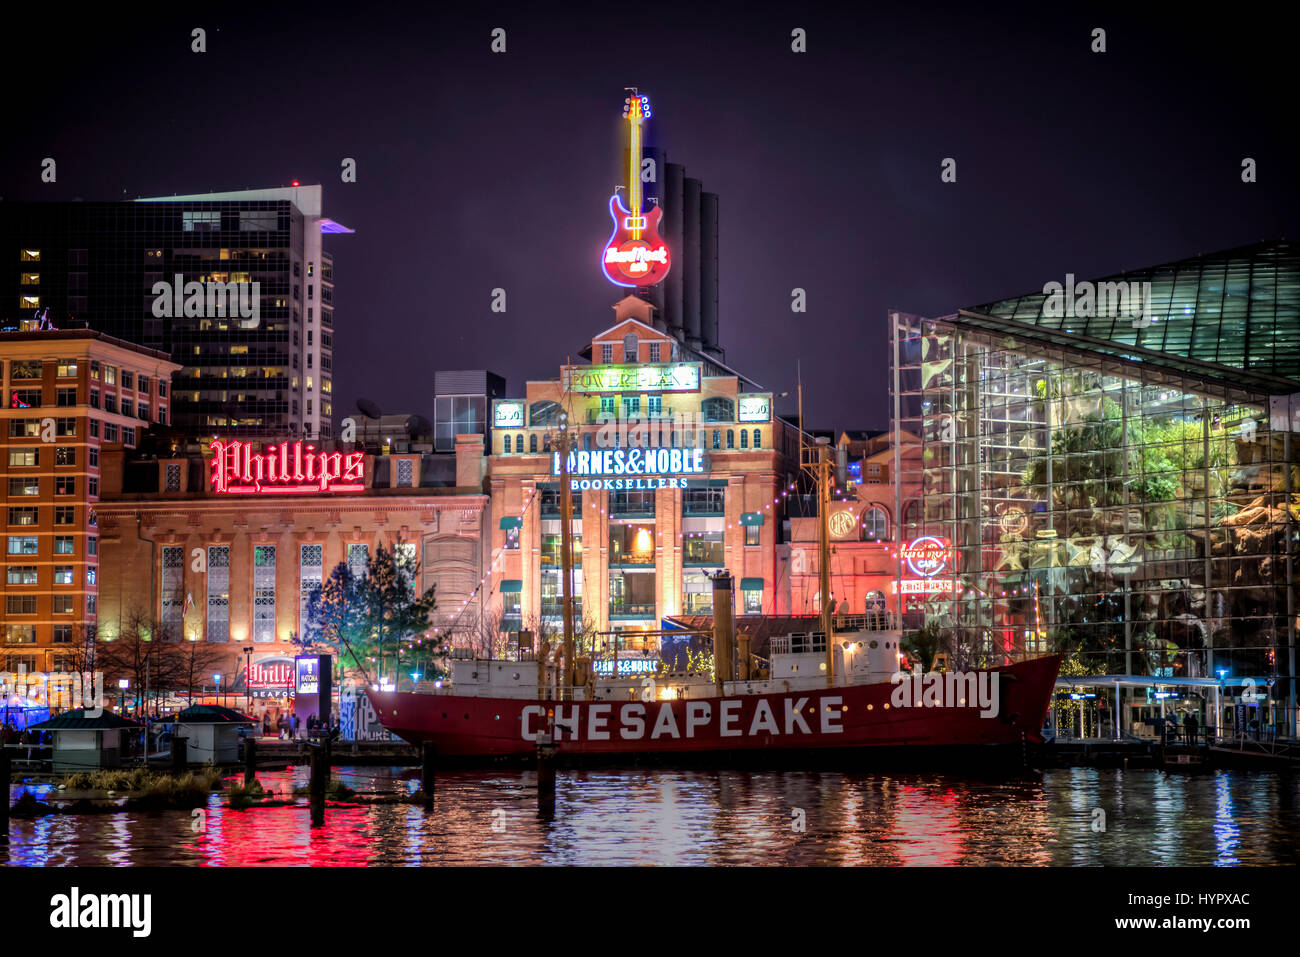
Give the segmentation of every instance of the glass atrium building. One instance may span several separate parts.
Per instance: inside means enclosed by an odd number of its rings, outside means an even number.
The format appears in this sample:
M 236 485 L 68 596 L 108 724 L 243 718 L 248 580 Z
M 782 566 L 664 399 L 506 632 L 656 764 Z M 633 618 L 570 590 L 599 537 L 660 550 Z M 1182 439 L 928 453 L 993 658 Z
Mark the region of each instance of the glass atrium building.
M 900 528 L 899 590 L 908 596 L 911 623 L 935 622 L 949 631 L 963 655 L 978 661 L 1058 650 L 1067 656 L 1063 673 L 1253 679 L 1277 706 L 1274 718 L 1294 731 L 1297 539 L 1300 534 L 1300 444 L 1292 439 L 1300 404 L 1300 246 L 1268 242 L 1079 284 L 1070 277 L 1045 291 L 967 309 L 935 320 L 893 313 L 892 385 L 895 427 L 921 437 L 921 452 L 899 484 L 919 483 L 922 503 Z

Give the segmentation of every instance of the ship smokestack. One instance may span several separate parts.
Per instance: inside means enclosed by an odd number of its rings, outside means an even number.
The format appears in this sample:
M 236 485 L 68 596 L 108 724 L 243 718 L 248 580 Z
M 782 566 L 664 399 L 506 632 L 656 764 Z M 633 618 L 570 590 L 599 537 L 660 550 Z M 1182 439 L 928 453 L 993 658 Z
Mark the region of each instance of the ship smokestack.
M 735 680 L 732 668 L 734 645 L 733 584 L 732 576 L 726 570 L 722 570 L 712 577 L 713 596 L 714 667 L 716 680 L 721 695 L 723 683 Z

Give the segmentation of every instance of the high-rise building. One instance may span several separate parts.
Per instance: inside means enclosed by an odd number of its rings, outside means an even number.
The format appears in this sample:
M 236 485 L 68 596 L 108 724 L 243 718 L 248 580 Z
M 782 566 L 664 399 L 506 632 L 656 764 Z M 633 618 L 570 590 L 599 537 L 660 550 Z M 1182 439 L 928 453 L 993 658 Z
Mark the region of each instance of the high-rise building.
M 97 514 L 102 480 L 112 483 L 114 476 L 101 472 L 101 453 L 135 447 L 146 428 L 168 422 L 171 397 L 169 384 L 176 367 L 166 355 L 87 330 L 0 332 L 0 383 L 6 400 L 0 410 L 0 500 L 5 527 L 5 547 L 0 556 L 0 670 L 39 672 L 76 670 L 76 650 L 93 642 L 98 621 L 100 539 Z
M 171 423 L 192 437 L 214 436 L 323 438 L 332 435 L 333 353 L 333 261 L 321 242 L 324 234 L 353 232 L 322 216 L 322 189 L 317 185 L 161 197 L 118 202 L 0 203 L 0 325 L 14 326 L 41 313 L 61 328 L 82 323 L 116 338 L 168 353 L 181 367 L 175 382 Z

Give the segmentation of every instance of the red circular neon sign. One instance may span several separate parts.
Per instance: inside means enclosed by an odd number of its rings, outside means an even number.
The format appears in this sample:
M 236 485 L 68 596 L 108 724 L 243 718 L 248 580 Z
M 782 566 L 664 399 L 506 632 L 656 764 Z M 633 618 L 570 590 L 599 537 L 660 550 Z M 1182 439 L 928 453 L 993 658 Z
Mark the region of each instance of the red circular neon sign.
M 915 539 L 902 547 L 902 557 L 915 575 L 926 578 L 934 576 L 941 572 L 948 563 L 949 551 L 949 543 L 933 536 L 925 536 Z

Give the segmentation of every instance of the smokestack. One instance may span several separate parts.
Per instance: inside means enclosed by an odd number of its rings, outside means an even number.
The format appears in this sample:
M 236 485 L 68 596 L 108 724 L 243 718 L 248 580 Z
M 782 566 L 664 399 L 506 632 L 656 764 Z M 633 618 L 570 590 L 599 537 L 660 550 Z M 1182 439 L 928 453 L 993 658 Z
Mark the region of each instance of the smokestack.
M 700 246 L 700 304 L 702 348 L 707 352 L 719 353 L 718 270 L 718 194 L 704 191 L 701 195 Z
M 721 695 L 723 683 L 734 680 L 732 668 L 734 645 L 733 582 L 729 572 L 722 570 L 712 577 L 713 593 L 713 620 L 715 677 Z
M 683 325 L 688 346 L 699 350 L 701 343 L 700 249 L 701 245 L 701 181 L 686 176 L 683 181 L 684 233 L 682 262 L 685 267 L 683 271 Z
M 663 315 L 667 331 L 680 342 L 685 342 L 683 307 L 683 277 L 685 272 L 684 245 L 684 221 L 683 188 L 684 168 L 681 164 L 665 163 L 662 181 L 662 205 L 664 209 L 664 218 L 661 224 L 661 235 L 668 246 L 673 263 L 668 275 L 661 285 L 664 289 L 664 308 Z

